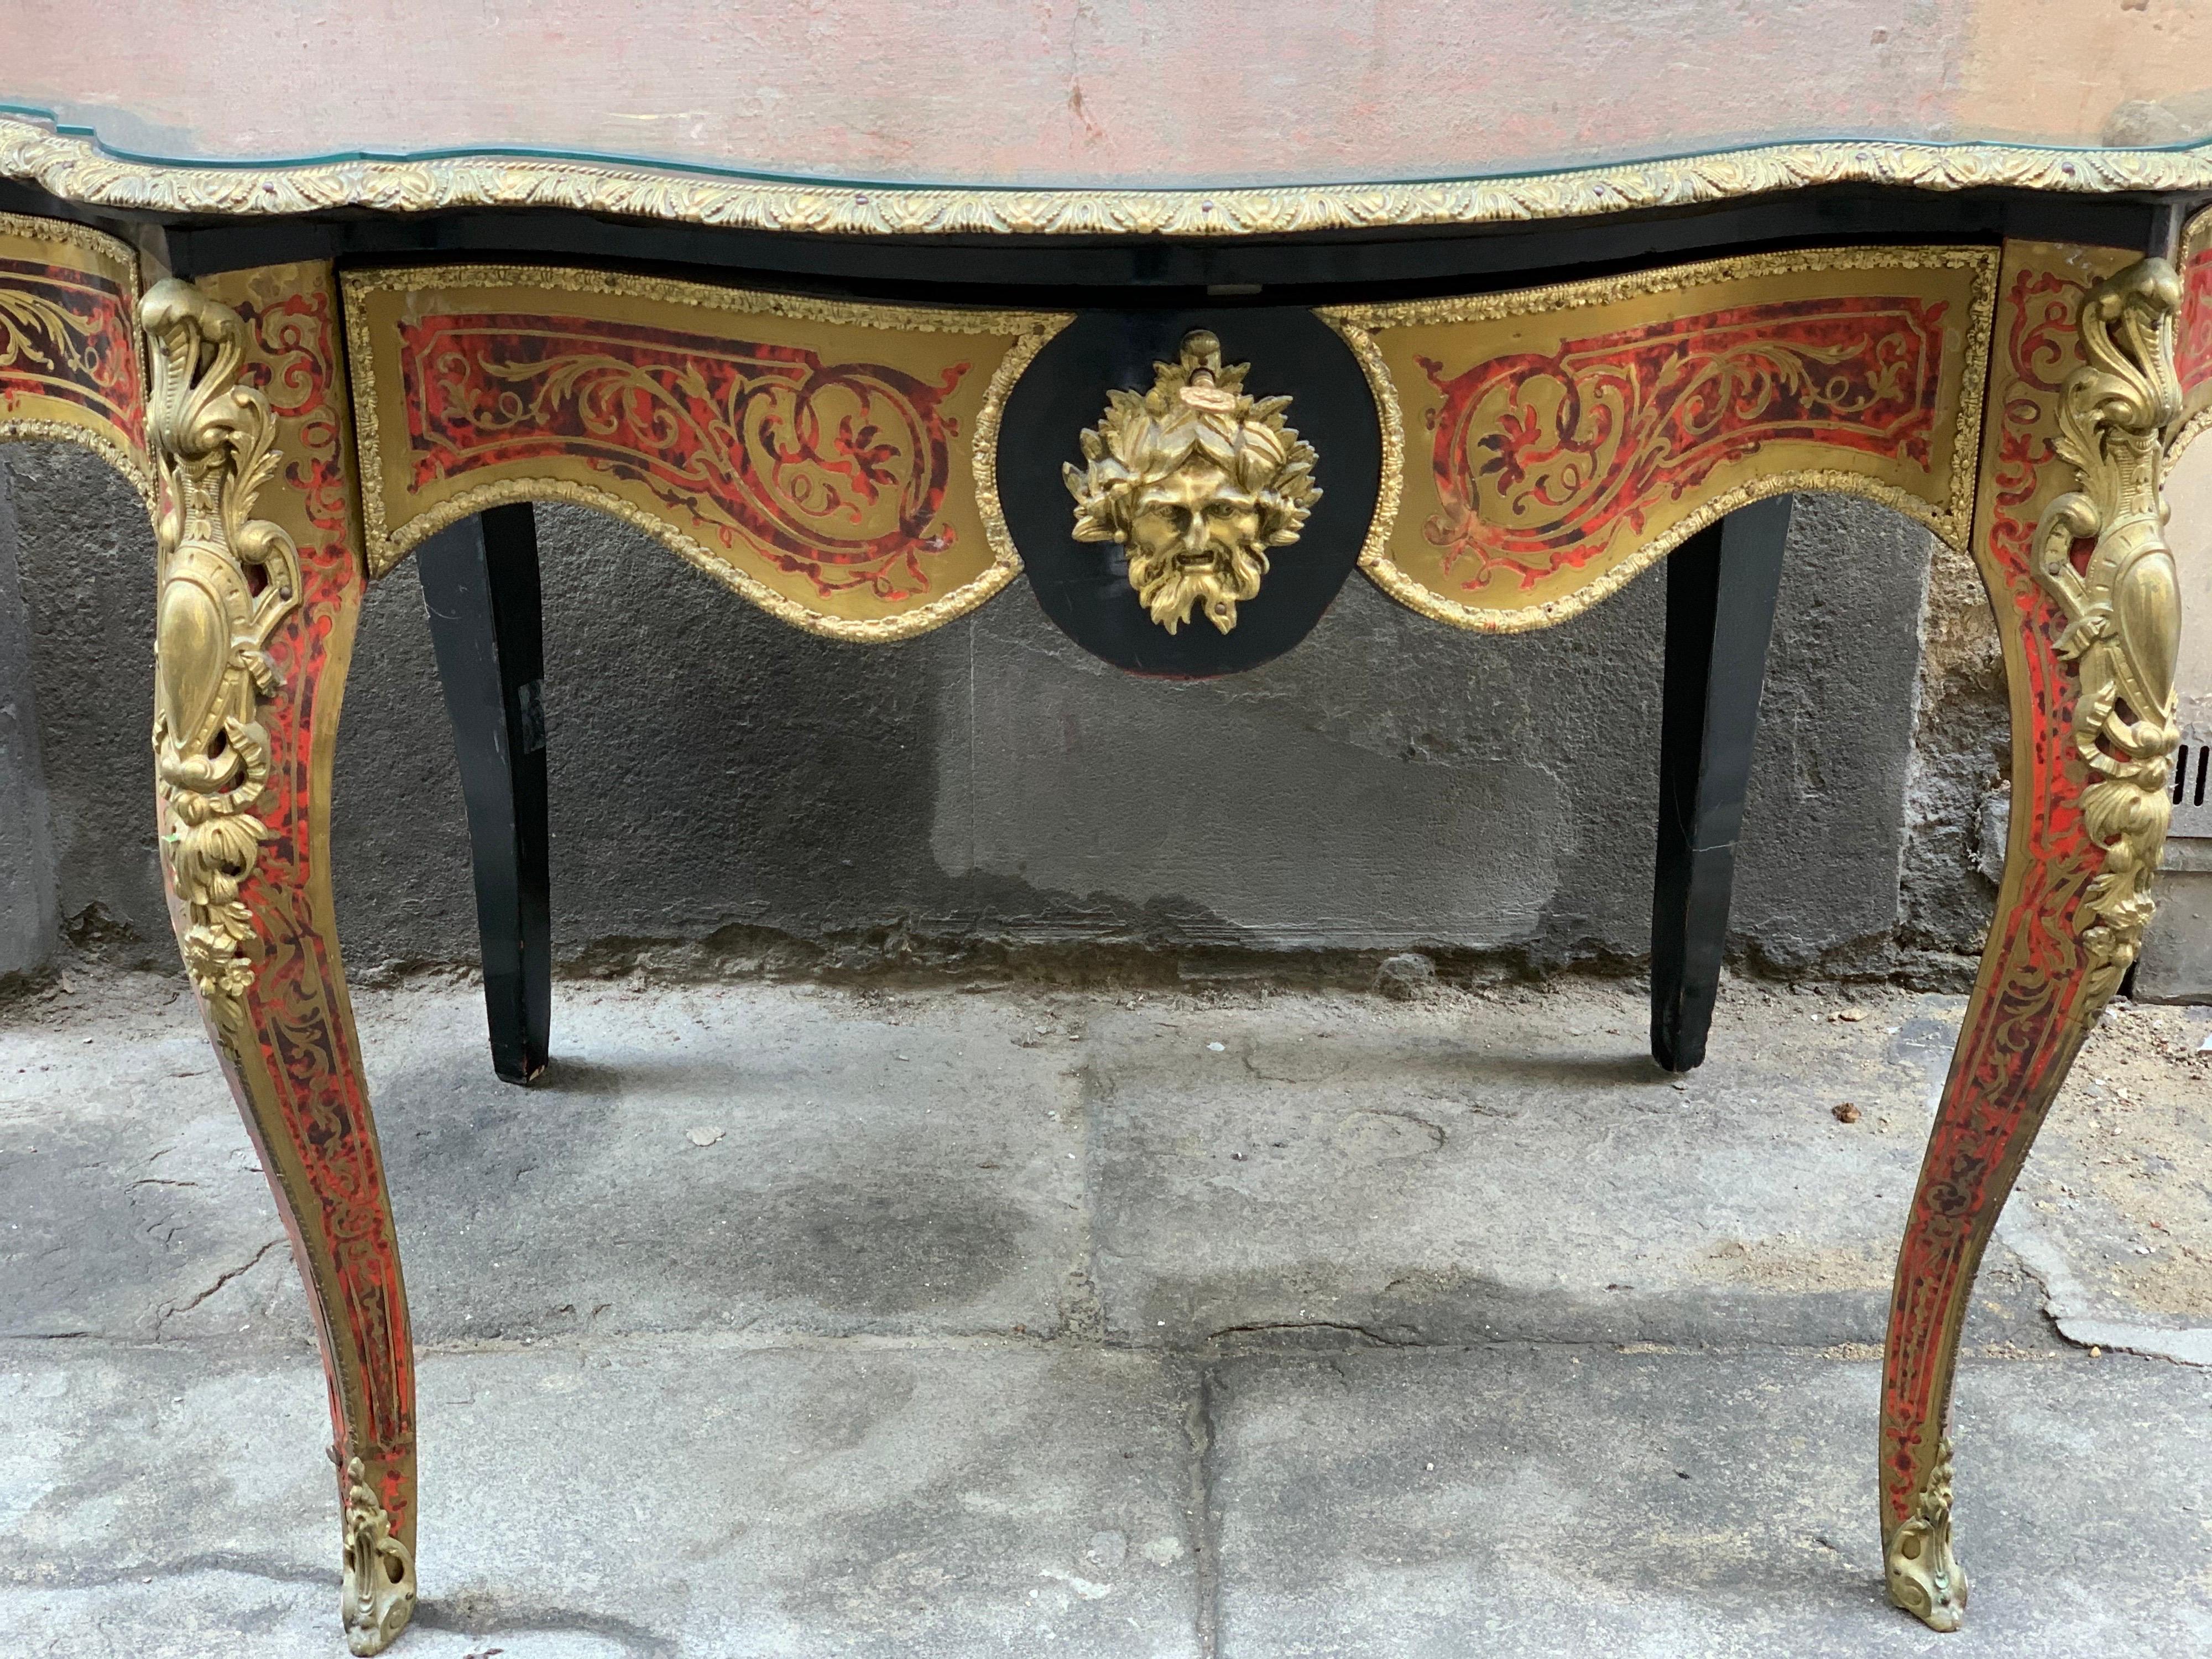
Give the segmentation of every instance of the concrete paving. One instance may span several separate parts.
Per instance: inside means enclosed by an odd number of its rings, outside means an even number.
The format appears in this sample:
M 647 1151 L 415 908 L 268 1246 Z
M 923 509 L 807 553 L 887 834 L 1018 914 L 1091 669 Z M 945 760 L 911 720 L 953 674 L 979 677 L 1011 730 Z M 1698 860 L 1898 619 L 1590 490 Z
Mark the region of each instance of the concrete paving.
M 2124 1009 L 2096 1036 L 2029 1166 L 1975 1298 L 1957 1422 L 1960 1547 L 1975 1586 L 1966 1632 L 1937 1638 L 1881 1601 L 1872 1479 L 1878 1351 L 1890 1258 L 1960 1006 L 1954 998 L 1727 987 L 1709 1065 L 1678 1086 L 1642 1059 L 1643 1012 L 1632 986 L 1570 980 L 1394 1002 L 1364 995 L 563 983 L 548 1085 L 522 1092 L 492 1079 L 471 986 L 422 981 L 357 998 L 421 1342 L 422 1611 L 397 1653 L 429 1659 L 1023 1655 L 1260 1659 L 1285 1656 L 2212 1655 L 2212 1132 L 2202 1014 Z M 0 1654 L 273 1658 L 341 1653 L 323 1391 L 281 1228 L 241 1128 L 175 981 L 151 975 L 88 980 L 0 1010 Z

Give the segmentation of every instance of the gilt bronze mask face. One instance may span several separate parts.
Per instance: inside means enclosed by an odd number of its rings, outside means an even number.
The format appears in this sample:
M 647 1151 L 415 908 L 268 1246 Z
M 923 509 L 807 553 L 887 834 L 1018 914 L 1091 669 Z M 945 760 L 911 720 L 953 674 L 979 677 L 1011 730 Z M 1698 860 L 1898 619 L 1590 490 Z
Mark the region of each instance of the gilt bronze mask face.
M 1087 467 L 1063 469 L 1074 500 L 1077 540 L 1118 543 L 1127 549 L 1129 580 L 1151 617 L 1173 635 L 1197 607 L 1224 635 L 1235 628 L 1237 605 L 1255 596 L 1269 568 L 1268 549 L 1292 544 L 1322 492 L 1313 484 L 1316 451 L 1284 422 L 1289 397 L 1255 399 L 1242 390 L 1249 365 L 1222 366 L 1218 338 L 1197 330 L 1184 337 L 1176 363 L 1155 363 L 1156 382 L 1146 394 L 1109 391 L 1107 414 L 1080 438 Z

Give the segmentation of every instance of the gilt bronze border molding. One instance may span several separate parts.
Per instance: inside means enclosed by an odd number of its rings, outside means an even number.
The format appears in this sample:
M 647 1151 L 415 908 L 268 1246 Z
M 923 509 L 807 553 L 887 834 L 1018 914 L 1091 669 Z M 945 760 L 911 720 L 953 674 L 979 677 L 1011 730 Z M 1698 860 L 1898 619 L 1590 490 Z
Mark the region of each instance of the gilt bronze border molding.
M 0 176 L 23 179 L 70 201 L 112 209 L 278 217 L 352 208 L 410 214 L 459 208 L 523 206 L 713 226 L 851 235 L 975 234 L 1224 236 L 1533 222 L 1697 204 L 1825 185 L 1858 184 L 1948 191 L 2016 187 L 2074 195 L 2212 191 L 2212 149 L 2068 149 L 1996 144 L 1949 145 L 1894 141 L 1814 141 L 1480 179 L 1170 190 L 1004 188 L 785 182 L 582 158 L 471 155 L 224 166 L 121 159 L 91 140 L 12 114 L 0 118 Z
M 997 447 L 1006 397 L 1030 361 L 1070 319 L 1059 313 L 869 304 L 572 268 L 447 264 L 349 271 L 343 279 L 362 471 L 366 551 L 372 577 L 387 573 L 416 544 L 441 528 L 491 507 L 525 501 L 565 501 L 605 511 L 663 542 L 687 561 L 783 621 L 830 638 L 879 641 L 908 639 L 964 615 L 1002 590 L 1022 569 L 999 499 Z M 568 453 L 556 440 L 540 445 L 534 459 L 457 463 L 428 504 L 413 505 L 419 475 L 395 483 L 407 444 L 420 448 L 427 413 L 387 372 L 398 348 L 375 314 L 380 302 L 438 291 L 489 296 L 512 289 L 516 304 L 498 320 L 519 328 L 554 316 L 543 308 L 546 293 L 638 304 L 624 319 L 592 318 L 592 325 L 644 333 L 689 324 L 709 330 L 735 315 L 908 334 L 957 335 L 988 343 L 995 361 L 979 374 L 962 374 L 983 386 L 964 434 L 947 421 L 945 444 L 966 449 L 965 482 L 956 490 L 945 477 L 951 513 L 968 496 L 989 561 L 944 592 L 918 603 L 906 592 L 840 605 L 810 604 L 796 581 L 778 586 L 738 562 L 751 553 L 717 551 L 703 539 L 710 522 L 678 500 L 682 487 L 656 495 L 635 488 L 640 466 L 578 459 L 588 446 L 580 435 Z M 703 462 L 742 466 L 743 434 L 733 426 L 717 434 L 732 454 Z M 696 381 L 696 370 L 679 362 L 684 344 L 665 348 L 663 370 Z M 863 426 L 833 441 L 866 448 L 889 435 Z M 455 489 L 446 488 L 477 465 L 495 465 L 505 474 Z M 818 370 L 831 362 L 786 343 L 765 349 L 804 355 Z M 734 550 L 749 544 L 730 524 L 713 524 Z M 385 430 L 389 419 L 408 421 L 404 436 Z M 787 572 L 805 565 L 802 558 L 776 567 Z M 686 398 L 705 398 L 705 387 L 695 385 Z M 860 366 L 878 380 L 891 371 Z

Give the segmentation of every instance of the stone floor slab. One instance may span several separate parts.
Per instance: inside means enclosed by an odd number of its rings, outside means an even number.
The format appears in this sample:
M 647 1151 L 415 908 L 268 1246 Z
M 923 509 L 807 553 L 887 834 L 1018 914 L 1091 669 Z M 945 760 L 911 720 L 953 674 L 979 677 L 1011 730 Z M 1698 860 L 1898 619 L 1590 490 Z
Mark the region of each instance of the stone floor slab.
M 1932 1112 L 1934 1087 L 1952 1041 L 1956 1000 L 1885 995 L 1858 1002 L 1730 988 L 1703 1070 L 1674 1079 L 1646 1057 L 1644 1007 L 1632 987 L 1573 982 L 1407 1008 L 1366 998 L 1277 998 L 1251 1007 L 1126 1010 L 1096 1022 L 1086 1104 L 1094 1166 L 1094 1257 L 1108 1331 L 1133 1341 L 1185 1345 L 1225 1334 L 1350 1330 L 1387 1343 L 1497 1340 L 1759 1341 L 1814 1346 L 1881 1340 L 1895 1251 Z M 2033 1302 L 2012 1306 L 2012 1322 L 2035 1330 Z
M 404 1653 L 440 1659 L 501 1646 L 530 1659 L 684 1654 L 709 1659 L 1068 1655 L 1189 1659 L 1196 1643 L 1188 1379 L 1158 1358 L 1007 1344 L 950 1348 L 887 1342 L 764 1348 L 701 1337 L 426 1354 L 422 1362 L 421 1608 Z M 0 1650 L 137 1659 L 319 1659 L 337 1650 L 337 1532 L 319 1376 L 301 1365 L 240 1366 L 196 1351 L 137 1349 L 79 1357 L 15 1358 L 0 1375 Z
M 720 1328 L 897 1334 L 1054 1330 L 1081 1243 L 1076 1044 L 1058 1017 L 1010 1000 L 942 993 L 898 997 L 757 985 L 641 994 L 599 984 L 564 985 L 556 1002 L 556 1060 L 545 1082 L 527 1091 L 499 1083 L 489 1070 L 479 993 L 458 984 L 359 997 L 360 1025 L 419 1340 Z M 0 1035 L 0 1331 L 297 1346 L 306 1320 L 272 1200 L 190 1006 L 142 981 L 140 1004 L 57 1009 Z
M 2167 1364 L 2113 1357 L 1970 1364 L 1960 1386 L 1957 1538 L 1972 1594 L 1965 1632 L 1940 1638 L 1884 1602 L 1872 1481 L 1878 1367 L 1802 1356 L 1624 1353 L 1503 1345 L 1479 1350 L 1242 1361 L 1224 1370 L 1212 1392 L 1219 1659 L 1769 1659 L 1774 1655 L 2075 1659 L 2212 1654 L 2212 1376 Z

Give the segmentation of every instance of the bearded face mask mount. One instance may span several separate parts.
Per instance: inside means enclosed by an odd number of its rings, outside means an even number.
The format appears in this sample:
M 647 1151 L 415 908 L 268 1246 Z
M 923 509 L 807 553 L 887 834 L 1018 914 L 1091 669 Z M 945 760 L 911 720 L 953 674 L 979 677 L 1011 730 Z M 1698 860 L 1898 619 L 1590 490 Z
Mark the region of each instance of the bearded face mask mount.
M 1104 417 L 1080 436 L 1086 467 L 1065 466 L 1066 483 L 1076 501 L 1074 538 L 1084 542 L 1114 542 L 1126 548 L 1129 582 L 1152 619 L 1172 635 L 1199 610 L 1224 635 L 1236 628 L 1238 604 L 1253 599 L 1269 569 L 1269 550 L 1293 544 L 1322 492 L 1314 485 L 1315 450 L 1284 422 L 1289 397 L 1255 398 L 1243 390 L 1249 364 L 1223 367 L 1218 337 L 1200 329 L 1183 337 L 1177 362 L 1156 362 L 1154 385 L 1146 393 L 1111 390 Z

